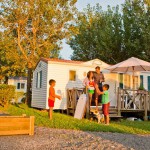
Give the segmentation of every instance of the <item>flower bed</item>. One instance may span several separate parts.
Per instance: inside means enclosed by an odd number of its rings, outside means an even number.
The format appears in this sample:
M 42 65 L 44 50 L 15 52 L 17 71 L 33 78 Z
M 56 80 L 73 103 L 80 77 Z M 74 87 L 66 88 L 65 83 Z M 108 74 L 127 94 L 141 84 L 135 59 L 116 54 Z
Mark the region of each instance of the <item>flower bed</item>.
M 22 116 L 0 116 L 0 135 L 9 135 L 24 134 L 34 135 L 34 116 L 27 117 L 24 115 Z

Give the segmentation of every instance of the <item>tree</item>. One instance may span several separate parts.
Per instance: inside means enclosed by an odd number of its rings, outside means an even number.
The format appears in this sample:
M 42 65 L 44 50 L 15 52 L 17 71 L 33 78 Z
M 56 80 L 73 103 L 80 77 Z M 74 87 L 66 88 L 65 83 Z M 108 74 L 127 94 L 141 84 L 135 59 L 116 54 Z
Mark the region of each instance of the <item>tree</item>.
M 8 41 L 7 42 L 8 38 L 6 41 L 6 37 L 4 42 L 4 38 L 2 37 L 4 37 L 2 32 L 1 31 L 0 38 L 1 39 L 0 46 L 0 57 L 1 55 L 0 60 L 0 82 L 1 84 L 3 80 L 5 84 L 6 83 L 8 82 L 8 77 L 13 76 L 26 76 L 25 66 L 22 64 L 18 63 L 17 59 L 18 59 L 17 57 L 13 57 L 13 59 L 11 58 L 12 59 L 11 62 L 9 58 L 13 56 L 9 55 L 8 54 L 5 49 L 6 49 L 5 47 L 7 46 L 9 50 L 11 46 L 11 45 L 8 44 L 12 42 Z
M 77 27 L 79 31 L 79 34 L 74 35 L 70 41 L 70 45 L 74 51 L 73 54 L 72 59 L 79 60 L 90 60 L 95 58 L 99 58 L 104 61 L 109 62 L 113 62 L 113 63 L 117 62 L 120 57 L 117 57 L 116 52 L 118 55 L 118 50 L 119 52 L 121 48 L 122 32 L 122 27 L 121 16 L 119 12 L 119 7 L 117 6 L 118 7 L 111 9 L 109 6 L 107 12 L 104 12 L 100 6 L 98 5 L 92 9 L 89 4 L 86 10 L 87 11 L 78 14 Z
M 124 43 L 123 41 L 123 48 L 125 51 L 124 56 L 126 57 L 124 58 L 133 56 L 138 57 L 142 59 L 148 60 L 150 59 L 149 50 L 150 52 L 150 47 L 148 43 L 147 44 L 148 40 L 150 43 L 150 34 L 149 36 L 150 28 L 150 19 L 148 13 L 148 7 L 146 8 L 144 4 L 144 2 L 142 2 L 139 0 L 133 0 L 135 1 L 128 0 L 123 6 L 123 14 L 122 16 L 124 33 L 123 34 L 124 38 L 123 36 Z M 142 55 L 142 54 L 144 51 L 146 55 Z
M 144 0 L 145 4 L 149 6 L 150 6 L 150 1 L 148 0 Z
M 84 12 L 78 13 L 78 17 L 76 23 L 76 27 L 78 30 L 78 34 L 72 34 L 72 38 L 69 43 L 69 44 L 74 51 L 71 59 L 78 60 L 90 60 L 96 58 L 98 58 L 108 63 L 113 64 L 124 60 L 132 56 L 139 57 L 146 60 L 150 59 L 149 52 L 150 54 L 150 45 L 147 43 L 150 43 L 150 28 L 149 5 L 145 6 L 144 2 L 139 0 L 127 0 L 122 6 L 122 11 L 121 13 L 118 6 L 111 8 L 109 5 L 107 11 L 103 11 L 99 5 L 92 8 L 89 4 L 87 8 Z M 145 53 L 145 55 L 142 54 Z
M 6 43 L 5 49 L 7 53 L 10 56 L 9 59 L 11 62 L 14 57 L 16 58 L 16 62 L 25 65 L 28 71 L 27 92 L 27 99 L 29 106 L 31 103 L 31 96 L 30 92 L 31 84 L 31 79 L 32 71 L 40 57 L 48 57 L 59 49 L 61 44 L 62 39 L 68 36 L 68 32 L 69 24 L 66 24 L 72 20 L 73 20 L 73 16 L 75 11 L 74 3 L 75 5 L 76 0 L 56 0 L 58 1 L 50 0 L 25 0 L 27 1 L 21 0 L 14 0 L 16 1 L 8 0 L 2 0 L 1 5 L 1 12 L 0 16 L 1 22 L 1 26 L 4 30 L 4 41 L 9 41 L 10 48 Z

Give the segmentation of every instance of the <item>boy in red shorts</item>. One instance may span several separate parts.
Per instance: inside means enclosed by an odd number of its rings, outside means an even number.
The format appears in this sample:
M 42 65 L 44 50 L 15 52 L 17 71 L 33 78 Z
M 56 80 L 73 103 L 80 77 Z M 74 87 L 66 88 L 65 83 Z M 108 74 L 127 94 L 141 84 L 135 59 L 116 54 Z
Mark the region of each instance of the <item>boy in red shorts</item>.
M 48 100 L 49 110 L 49 118 L 52 119 L 53 110 L 55 99 L 56 98 L 58 98 L 60 101 L 61 97 L 60 96 L 55 94 L 55 89 L 54 89 L 56 82 L 56 81 L 52 79 L 50 80 L 49 81 L 49 86 L 50 84 L 49 91 L 49 96 Z
M 105 119 L 105 124 L 108 125 L 109 125 L 109 108 L 110 104 L 109 97 L 109 91 L 108 93 L 109 85 L 108 84 L 104 84 L 103 87 L 103 92 L 102 92 L 97 88 L 99 87 L 96 87 L 97 93 L 100 95 L 102 95 L 102 108 Z

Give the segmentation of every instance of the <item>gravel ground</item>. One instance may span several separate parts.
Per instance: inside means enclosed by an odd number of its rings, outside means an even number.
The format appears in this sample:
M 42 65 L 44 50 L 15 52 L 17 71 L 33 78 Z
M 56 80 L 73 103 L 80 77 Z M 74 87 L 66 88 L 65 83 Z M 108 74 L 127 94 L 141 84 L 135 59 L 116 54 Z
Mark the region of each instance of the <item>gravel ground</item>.
M 94 150 L 134 150 L 132 149 L 141 150 L 149 150 L 150 148 L 150 136 L 143 136 L 127 134 L 112 133 L 98 132 L 87 132 L 70 130 L 58 129 L 53 129 L 42 127 L 35 127 L 35 135 L 33 136 L 24 135 L 10 136 L 0 136 L 0 150 Z

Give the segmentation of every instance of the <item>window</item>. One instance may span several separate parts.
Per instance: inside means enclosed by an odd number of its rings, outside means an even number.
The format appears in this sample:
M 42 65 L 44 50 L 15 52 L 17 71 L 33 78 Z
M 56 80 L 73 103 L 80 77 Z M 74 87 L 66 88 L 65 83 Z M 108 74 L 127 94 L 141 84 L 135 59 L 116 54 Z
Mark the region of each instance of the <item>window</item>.
M 25 83 L 21 83 L 21 89 L 24 89 L 25 87 Z
M 125 74 L 124 77 L 124 88 L 126 89 L 130 89 L 130 75 Z
M 37 72 L 36 85 L 37 88 L 41 88 L 42 86 L 42 71 L 38 72 Z
M 17 89 L 24 89 L 25 87 L 25 83 L 17 83 Z
M 139 86 L 138 82 L 139 84 L 138 80 L 138 76 L 134 76 L 134 81 L 133 85 L 134 83 L 133 87 L 132 85 L 133 89 L 138 89 L 139 87 Z M 132 77 L 133 79 L 133 76 Z M 135 86 L 134 87 L 134 85 L 135 85 Z
M 76 79 L 76 71 L 74 71 L 70 70 L 69 73 L 69 80 L 71 81 L 75 81 Z
M 17 89 L 20 89 L 20 83 L 17 83 Z

